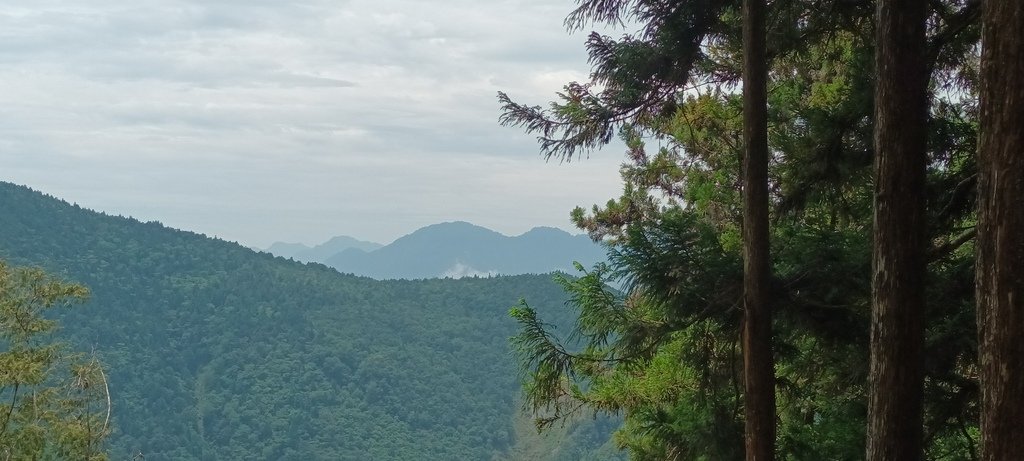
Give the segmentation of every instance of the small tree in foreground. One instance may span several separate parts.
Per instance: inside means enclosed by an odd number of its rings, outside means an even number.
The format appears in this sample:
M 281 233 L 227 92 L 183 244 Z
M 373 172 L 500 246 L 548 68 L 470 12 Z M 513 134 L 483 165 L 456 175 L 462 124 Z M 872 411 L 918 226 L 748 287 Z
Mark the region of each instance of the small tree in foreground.
M 67 307 L 86 298 L 88 291 L 82 286 L 64 282 L 48 275 L 39 269 L 13 268 L 0 260 L 0 460 L 106 460 L 101 444 L 109 433 L 110 401 L 106 378 L 98 360 L 67 351 L 66 346 L 53 338 L 59 323 L 46 316 L 47 312 L 56 307 Z

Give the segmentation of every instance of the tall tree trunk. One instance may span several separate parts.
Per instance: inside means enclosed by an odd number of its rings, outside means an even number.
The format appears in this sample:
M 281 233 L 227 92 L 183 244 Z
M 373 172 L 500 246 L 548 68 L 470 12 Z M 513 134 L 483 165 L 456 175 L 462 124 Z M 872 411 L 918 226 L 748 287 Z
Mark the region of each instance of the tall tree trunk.
M 1021 336 L 1024 332 L 1024 85 L 1024 3 L 1019 0 L 988 0 L 983 3 L 982 78 L 979 153 L 979 218 L 977 240 L 976 288 L 981 377 L 981 456 L 984 461 L 1019 459 L 1024 455 L 1024 340 Z
M 924 287 L 926 271 L 926 221 L 925 206 L 927 119 L 928 110 L 925 24 L 927 11 L 924 0 L 878 0 L 876 7 L 875 94 L 874 144 L 875 148 L 875 192 L 874 203 L 871 350 L 866 460 L 916 461 L 922 459 L 922 418 L 924 307 Z
M 746 461 L 768 461 L 774 459 L 775 433 L 775 390 L 770 283 L 769 227 L 767 118 L 767 76 L 765 0 L 743 0 L 743 43 L 744 53 L 743 76 L 744 170 L 743 185 L 744 308 L 743 325 L 745 435 Z

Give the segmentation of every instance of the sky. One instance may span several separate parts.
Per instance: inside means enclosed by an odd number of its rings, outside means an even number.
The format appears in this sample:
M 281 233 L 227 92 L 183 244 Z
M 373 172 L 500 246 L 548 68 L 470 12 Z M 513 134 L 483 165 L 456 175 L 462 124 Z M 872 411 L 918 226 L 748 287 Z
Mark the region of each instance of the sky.
M 498 90 L 530 106 L 547 104 L 566 82 L 588 80 L 584 33 L 569 34 L 561 21 L 576 3 L 572 0 L 59 0 L 0 0 L 0 180 L 24 185 L 92 209 L 166 224 L 263 249 L 276 241 L 316 244 L 340 234 L 384 244 L 425 225 L 462 219 L 513 236 L 540 225 L 574 230 L 567 216 L 573 207 L 603 203 L 621 192 L 618 169 L 623 160 L 622 148 L 612 145 L 581 160 L 567 163 L 543 161 L 533 135 L 499 125 Z

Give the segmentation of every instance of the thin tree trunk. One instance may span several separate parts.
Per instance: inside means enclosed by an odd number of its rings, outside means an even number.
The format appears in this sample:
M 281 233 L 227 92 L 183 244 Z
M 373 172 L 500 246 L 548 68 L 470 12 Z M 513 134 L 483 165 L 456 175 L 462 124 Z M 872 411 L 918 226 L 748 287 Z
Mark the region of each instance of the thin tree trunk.
M 922 424 L 924 297 L 927 246 L 925 204 L 927 107 L 928 109 L 925 24 L 927 2 L 920 0 L 878 0 L 876 7 L 876 41 L 875 60 L 876 72 L 874 136 L 875 154 L 875 192 L 874 203 L 871 353 L 866 460 L 916 461 L 922 458 Z
M 1019 0 L 988 0 L 983 3 L 982 77 L 979 153 L 979 218 L 977 244 L 976 289 L 979 338 L 981 393 L 981 458 L 988 461 L 1019 459 L 1024 455 L 1024 341 L 1021 336 L 1024 332 L 1024 4 Z
M 775 382 L 772 331 L 772 318 L 769 282 L 770 276 L 768 174 L 767 117 L 767 76 L 765 0 L 743 0 L 743 37 L 744 59 L 743 75 L 744 121 L 743 235 L 744 257 L 744 309 L 743 326 L 745 437 L 746 461 L 768 461 L 774 459 L 775 433 Z

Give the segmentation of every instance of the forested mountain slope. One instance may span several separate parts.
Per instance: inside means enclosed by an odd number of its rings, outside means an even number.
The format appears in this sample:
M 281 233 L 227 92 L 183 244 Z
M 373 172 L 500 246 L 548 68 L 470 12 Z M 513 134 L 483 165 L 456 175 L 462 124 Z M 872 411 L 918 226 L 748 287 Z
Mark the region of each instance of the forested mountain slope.
M 108 367 L 115 426 L 111 449 L 111 459 L 127 459 L 141 451 L 147 461 L 205 459 L 382 460 L 495 459 L 522 448 L 515 434 L 517 379 L 506 341 L 516 327 L 507 315 L 508 307 L 524 296 L 537 306 L 561 306 L 565 295 L 549 275 L 416 281 L 380 281 L 340 274 L 327 266 L 302 264 L 250 250 L 239 245 L 149 223 L 92 212 L 20 186 L 0 182 L 0 257 L 12 264 L 41 266 L 49 271 L 91 287 L 92 301 L 62 314 L 63 332 L 80 350 L 93 350 Z M 552 459 L 595 459 L 589 448 L 568 440 L 545 453 Z M 547 314 L 557 322 L 569 321 L 563 309 Z M 576 440 L 604 440 L 583 435 Z

